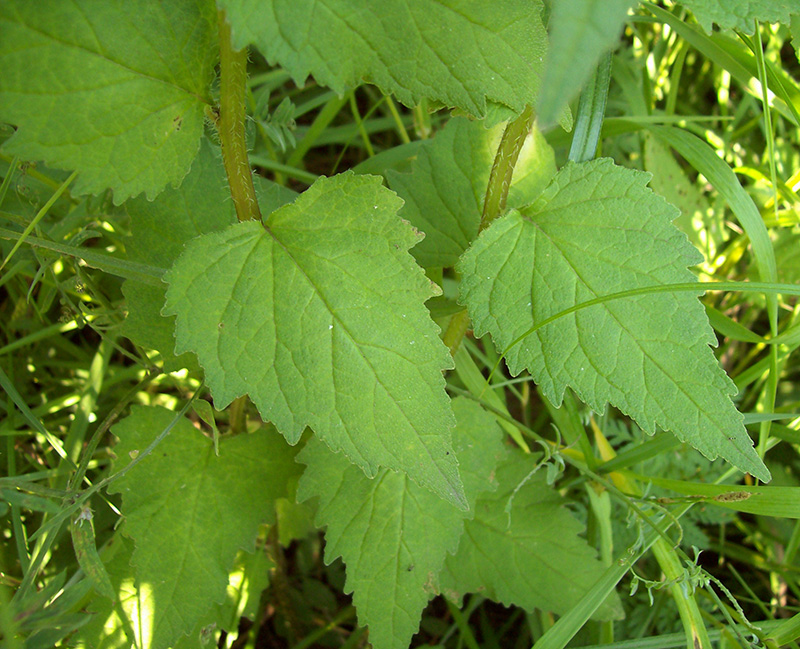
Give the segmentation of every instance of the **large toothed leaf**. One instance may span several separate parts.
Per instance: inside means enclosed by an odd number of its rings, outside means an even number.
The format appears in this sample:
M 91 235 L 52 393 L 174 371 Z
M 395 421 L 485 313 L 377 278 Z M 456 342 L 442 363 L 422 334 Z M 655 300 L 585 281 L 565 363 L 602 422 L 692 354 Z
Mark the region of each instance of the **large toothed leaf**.
M 544 470 L 525 482 L 534 464 L 531 456 L 507 453 L 508 457 L 497 469 L 498 490 L 479 497 L 474 518 L 466 522 L 457 554 L 447 557 L 440 581 L 442 593 L 457 602 L 467 593 L 475 592 L 508 606 L 517 605 L 529 611 L 539 608 L 561 614 L 571 609 L 602 574 L 604 569 L 595 552 L 580 535 L 582 528 L 564 506 L 564 502 L 556 489 L 546 484 Z M 594 614 L 597 619 L 621 618 L 621 606 L 614 594 Z
M 196 351 L 219 409 L 237 397 L 248 393 L 265 419 L 272 421 L 291 443 L 295 443 L 308 425 L 334 450 L 343 451 L 371 477 L 382 466 L 406 472 L 411 478 L 463 507 L 463 493 L 449 436 L 454 423 L 441 371 L 453 364 L 423 303 L 436 292 L 407 251 L 420 236 L 396 215 L 401 199 L 381 185 L 380 178 L 347 174 L 319 180 L 294 203 L 271 214 L 266 228 L 257 222 L 240 223 L 224 231 L 194 239 L 165 278 L 169 285 L 164 313 L 176 315 L 177 352 Z
M 141 645 L 154 649 L 167 648 L 193 629 L 197 620 L 203 618 L 215 604 L 224 600 L 230 570 L 240 548 L 252 552 L 259 525 L 274 519 L 273 500 L 286 494 L 286 482 L 298 473 L 293 450 L 271 429 L 220 439 L 218 457 L 211 439 L 204 436 L 186 419 L 180 419 L 158 446 L 112 485 L 112 490 L 121 493 L 126 534 L 133 538 L 136 547 L 132 559 L 142 607 L 151 613 Z M 162 408 L 135 407 L 130 416 L 115 426 L 112 431 L 118 436 L 116 471 L 126 466 L 174 421 L 175 413 Z
M 734 385 L 718 365 L 708 345 L 716 342 L 696 293 L 672 291 L 617 299 L 576 311 L 542 327 L 508 349 L 513 342 L 547 318 L 583 302 L 620 291 L 695 280 L 686 267 L 702 260 L 699 254 L 671 222 L 678 212 L 646 187 L 649 174 L 617 167 L 608 158 L 581 164 L 568 163 L 534 204 L 497 220 L 477 240 L 456 267 L 462 275 L 461 299 L 468 307 L 478 337 L 489 332 L 499 350 L 507 351 L 506 359 L 513 375 L 527 367 L 550 400 L 560 404 L 565 388 L 570 385 L 585 403 L 600 411 L 608 401 L 635 419 L 649 433 L 657 426 L 667 429 L 712 459 L 718 456 L 766 481 L 770 474 L 756 453 L 729 396 L 735 393 Z
M 739 29 L 750 35 L 754 32 L 755 21 L 789 24 L 791 14 L 800 13 L 800 0 L 680 0 L 682 4 L 693 12 L 701 26 L 708 32 L 712 32 L 712 22 L 722 28 Z
M 425 234 L 425 239 L 411 250 L 422 267 L 452 267 L 477 235 L 488 180 L 504 125 L 486 129 L 482 123 L 464 118 L 453 118 L 434 138 L 425 142 L 411 166 L 410 174 L 391 171 L 387 174 L 391 187 L 406 202 L 399 215 Z M 507 202 L 510 207 L 519 207 L 540 193 L 556 171 L 553 152 L 538 129 L 534 129 L 520 152 Z
M 542 0 L 498 0 L 493 2 L 453 0 L 433 2 L 424 0 L 219 0 L 231 24 L 235 43 L 239 48 L 253 43 L 271 63 L 280 63 L 299 83 L 310 74 L 320 83 L 341 93 L 363 81 L 374 83 L 387 92 L 393 93 L 405 104 L 414 105 L 426 97 L 480 116 L 485 114 L 488 100 L 508 106 L 518 113 L 535 97 L 547 41 L 541 18 Z
M 537 104 L 540 108 L 538 118 L 543 125 L 549 125 L 555 122 L 564 106 L 576 96 L 595 68 L 602 54 L 615 47 L 619 39 L 629 8 L 635 4 L 635 0 L 554 0 L 549 24 L 550 44 L 540 93 Z
M 81 193 L 97 193 L 111 187 L 117 203 L 144 191 L 151 199 L 168 184 L 176 184 L 185 176 L 199 146 L 205 105 L 210 105 L 209 88 L 214 72 L 217 30 L 214 5 L 204 0 L 151 2 L 147 0 L 73 0 L 66 2 L 59 0 L 10 0 L 0 3 L 0 119 L 18 126 L 18 131 L 4 147 L 7 152 L 30 160 L 43 160 L 53 167 L 80 171 L 74 190 Z
M 126 208 L 131 219 L 132 237 L 127 247 L 128 259 L 166 270 L 177 260 L 189 240 L 202 234 L 224 229 L 236 221 L 235 213 L 219 151 L 204 138 L 190 172 L 178 188 L 167 188 L 152 202 L 141 196 L 126 202 Z M 127 301 L 128 312 L 121 333 L 143 347 L 159 351 L 163 359 L 165 371 L 172 371 L 185 367 L 196 368 L 196 362 L 190 354 L 175 357 L 174 318 L 161 316 L 160 312 L 164 305 L 166 285 L 156 286 L 128 279 L 122 287 Z M 295 199 L 296 193 L 256 176 L 259 204 L 264 215 Z
M 347 566 L 346 592 L 352 592 L 360 624 L 368 626 L 373 646 L 389 649 L 406 649 L 412 636 L 418 629 L 422 610 L 436 591 L 437 577 L 447 553 L 456 551 L 467 514 L 410 481 L 406 476 L 384 469 L 372 481 L 342 456 L 333 454 L 320 443 L 309 443 L 297 458 L 308 466 L 301 479 L 298 498 L 318 497 L 317 524 L 327 526 L 325 559 L 328 563 L 341 556 Z M 493 476 L 496 465 L 504 450 L 502 434 L 493 417 L 472 401 L 457 398 L 452 404 L 458 423 L 452 436 L 468 501 L 472 510 L 478 495 L 496 488 Z
M 169 268 L 180 255 L 186 242 L 203 233 L 224 229 L 236 220 L 221 161 L 215 156 L 209 143 L 204 140 L 190 173 L 178 188 L 168 188 L 152 202 L 140 196 L 127 202 L 126 207 L 131 219 L 132 238 L 127 247 L 128 259 L 165 269 Z M 123 286 L 128 312 L 120 333 L 143 347 L 159 351 L 164 361 L 164 371 L 173 371 L 185 367 L 196 367 L 196 362 L 189 353 L 178 358 L 174 354 L 174 318 L 162 317 L 160 312 L 164 304 L 166 286 L 156 286 L 128 279 Z

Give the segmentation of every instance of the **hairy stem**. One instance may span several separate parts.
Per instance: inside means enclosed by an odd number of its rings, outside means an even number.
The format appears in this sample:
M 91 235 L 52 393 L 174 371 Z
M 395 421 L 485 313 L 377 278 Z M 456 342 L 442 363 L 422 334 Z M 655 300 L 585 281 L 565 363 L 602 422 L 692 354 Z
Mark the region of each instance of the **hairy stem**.
M 484 203 L 479 232 L 483 231 L 502 213 L 505 208 L 509 190 L 515 166 L 524 143 L 533 125 L 535 117 L 533 108 L 529 106 L 514 120 L 508 123 L 504 132 L 495 157 L 490 176 Z
M 518 117 L 507 124 L 496 153 L 487 188 L 479 230 L 481 233 L 504 211 L 515 166 L 524 143 L 534 123 L 535 115 L 533 108 L 527 107 Z M 453 356 L 456 352 L 469 326 L 469 318 L 465 310 L 454 315 L 451 319 L 443 338 Z
M 237 215 L 239 221 L 260 220 L 261 216 L 257 201 L 247 152 L 245 136 L 246 107 L 245 102 L 247 71 L 247 50 L 233 50 L 230 26 L 226 20 L 224 11 L 218 11 L 218 20 L 220 51 L 220 112 L 217 124 L 222 150 L 223 161 Z

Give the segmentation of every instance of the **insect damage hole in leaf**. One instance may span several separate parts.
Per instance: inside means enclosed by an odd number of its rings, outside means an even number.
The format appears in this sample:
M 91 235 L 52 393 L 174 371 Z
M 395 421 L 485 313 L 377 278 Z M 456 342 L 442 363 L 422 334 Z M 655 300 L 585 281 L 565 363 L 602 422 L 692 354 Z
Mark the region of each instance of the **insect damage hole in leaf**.
M 328 179 L 320 179 L 295 202 L 270 214 L 265 226 L 251 221 L 194 239 L 164 279 L 169 285 L 164 315 L 176 315 L 176 352 L 194 351 L 203 367 L 217 407 L 222 409 L 235 398 L 248 393 L 264 418 L 273 422 L 290 443 L 296 443 L 307 425 L 335 451 L 342 451 L 371 477 L 383 466 L 407 473 L 412 479 L 462 508 L 466 505 L 449 434 L 454 422 L 441 371 L 452 367 L 452 360 L 423 303 L 435 293 L 430 282 L 407 251 L 421 236 L 396 215 L 401 199 L 381 185 L 380 178 L 347 173 Z
M 566 386 L 572 387 L 583 401 L 599 412 L 608 401 L 633 418 L 649 433 L 660 425 L 710 458 L 719 456 L 764 481 L 771 477 L 757 453 L 730 398 L 737 389 L 717 363 L 708 345 L 717 343 L 697 296 L 682 292 L 653 294 L 611 301 L 572 313 L 525 336 L 536 324 L 568 308 L 603 295 L 634 288 L 694 281 L 686 266 L 698 263 L 699 255 L 672 223 L 677 211 L 646 187 L 649 174 L 617 167 L 607 158 L 580 164 L 568 163 L 534 204 L 501 218 L 483 233 L 461 259 L 456 269 L 462 274 L 461 301 L 467 305 L 478 337 L 490 332 L 497 349 L 504 353 L 513 376 L 527 368 L 550 400 L 560 405 Z

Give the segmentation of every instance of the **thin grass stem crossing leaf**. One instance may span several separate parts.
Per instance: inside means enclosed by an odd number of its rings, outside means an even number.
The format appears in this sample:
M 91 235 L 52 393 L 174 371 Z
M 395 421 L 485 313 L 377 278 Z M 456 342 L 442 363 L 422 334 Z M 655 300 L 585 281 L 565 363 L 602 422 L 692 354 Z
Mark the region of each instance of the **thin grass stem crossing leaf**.
M 146 0 L 121 1 L 79 0 L 64 2 L 57 0 L 9 0 L 0 4 L 0 118 L 19 127 L 17 132 L 4 147 L 7 152 L 31 160 L 42 160 L 55 168 L 79 170 L 75 188 L 76 193 L 98 193 L 112 187 L 117 204 L 144 191 L 151 199 L 169 184 L 178 184 L 187 172 L 197 151 L 202 132 L 205 107 L 211 104 L 209 90 L 214 71 L 217 31 L 214 4 L 201 0 L 153 2 Z
M 608 158 L 580 164 L 568 163 L 534 204 L 505 216 L 481 234 L 456 267 L 462 276 L 460 300 L 467 306 L 478 337 L 490 332 L 514 376 L 527 367 L 550 401 L 560 405 L 566 386 L 572 387 L 583 401 L 599 412 L 609 401 L 652 433 L 657 426 L 667 429 L 711 459 L 719 456 L 760 479 L 769 481 L 769 473 L 756 452 L 730 397 L 737 389 L 717 363 L 709 346 L 716 342 L 700 302 L 689 292 L 661 293 L 609 301 L 577 311 L 528 334 L 538 323 L 570 307 L 612 293 L 636 288 L 695 281 L 687 267 L 703 259 L 671 222 L 678 211 L 646 187 L 650 174 L 616 167 Z
M 308 425 L 334 450 L 343 452 L 371 477 L 382 466 L 401 471 L 445 498 L 464 507 L 464 496 L 449 435 L 454 422 L 441 372 L 453 363 L 423 303 L 439 289 L 425 277 L 408 252 L 421 236 L 396 215 L 402 200 L 381 185 L 379 177 L 346 174 L 319 180 L 294 203 L 271 213 L 265 226 L 251 221 L 193 240 L 165 278 L 169 285 L 164 315 L 176 315 L 177 353 L 190 350 L 197 353 L 218 408 L 247 393 L 266 420 L 272 421 L 292 445 Z
M 298 498 L 304 500 L 318 496 L 317 524 L 327 526 L 325 560 L 329 563 L 341 555 L 346 565 L 347 577 L 345 592 L 352 592 L 360 624 L 369 626 L 372 646 L 390 649 L 405 649 L 419 626 L 422 610 L 437 591 L 438 575 L 447 553 L 456 552 L 467 514 L 415 484 L 402 474 L 383 468 L 372 481 L 342 456 L 330 452 L 321 443 L 311 440 L 297 458 L 307 466 L 300 483 Z M 496 488 L 493 476 L 497 463 L 504 453 L 503 436 L 493 417 L 473 401 L 461 398 L 452 401 L 458 424 L 453 432 L 453 443 L 459 458 L 465 492 L 472 510 L 479 494 Z
M 477 235 L 489 176 L 503 131 L 502 124 L 487 130 L 481 122 L 459 117 L 450 120 L 445 128 L 432 139 L 425 142 L 411 165 L 410 173 L 399 173 L 390 169 L 387 175 L 391 187 L 406 202 L 399 215 L 425 234 L 425 239 L 412 249 L 412 254 L 423 267 L 452 267 Z M 508 196 L 508 206 L 519 207 L 542 191 L 556 171 L 553 151 L 539 131 L 535 128 L 520 152 Z
M 790 15 L 800 12 L 800 0 L 681 0 L 680 4 L 691 10 L 704 30 L 708 33 L 712 33 L 712 23 L 716 23 L 720 28 L 737 29 L 749 34 L 754 33 L 754 25 L 756 21 L 760 21 L 773 23 L 790 24 Z
M 270 63 L 280 63 L 299 84 L 310 74 L 319 82 L 340 94 L 365 80 L 387 92 L 394 93 L 405 105 L 414 106 L 424 97 L 478 116 L 486 115 L 487 100 L 503 104 L 518 114 L 536 96 L 547 40 L 541 17 L 543 3 L 539 0 L 499 0 L 489 3 L 478 0 L 450 0 L 433 2 L 423 0 L 219 0 L 230 22 L 236 48 L 254 44 Z
M 517 605 L 529 611 L 539 608 L 561 614 L 570 610 L 602 575 L 604 568 L 595 551 L 580 535 L 583 526 L 563 507 L 564 502 L 557 490 L 546 484 L 544 469 L 530 478 L 530 472 L 534 464 L 530 455 L 508 452 L 497 468 L 496 476 L 499 486 L 496 491 L 482 495 L 476 504 L 474 518 L 466 522 L 457 553 L 447 557 L 440 578 L 442 593 L 453 601 L 460 601 L 466 593 L 476 592 L 508 606 Z M 621 605 L 616 595 L 612 595 L 595 612 L 595 619 L 622 618 Z M 510 500 L 512 504 L 510 511 L 506 512 Z
M 134 540 L 136 548 L 132 560 L 143 608 L 149 612 L 148 633 L 141 646 L 159 649 L 170 647 L 225 597 L 229 572 L 240 549 L 252 552 L 259 525 L 274 521 L 274 500 L 285 495 L 287 482 L 299 473 L 293 450 L 271 429 L 222 438 L 217 456 L 211 439 L 205 437 L 186 419 L 181 419 L 153 452 L 112 485 L 113 491 L 122 493 L 126 535 Z M 134 407 L 130 416 L 111 429 L 118 438 L 116 470 L 124 467 L 174 420 L 175 413 L 163 408 Z

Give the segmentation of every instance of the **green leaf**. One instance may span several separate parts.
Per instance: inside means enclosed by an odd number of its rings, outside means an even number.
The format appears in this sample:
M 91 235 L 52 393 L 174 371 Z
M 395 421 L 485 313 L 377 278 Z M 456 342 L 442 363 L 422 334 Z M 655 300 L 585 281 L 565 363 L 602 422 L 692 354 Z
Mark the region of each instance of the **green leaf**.
M 452 267 L 477 235 L 488 181 L 497 148 L 503 132 L 503 125 L 488 130 L 479 122 L 462 118 L 452 118 L 436 137 L 425 142 L 411 166 L 410 173 L 387 172 L 390 187 L 406 202 L 399 215 L 425 234 L 425 239 L 411 251 L 422 267 Z M 521 206 L 540 193 L 555 173 L 554 153 L 538 130 L 534 129 L 520 153 L 508 198 L 509 207 Z
M 236 634 L 243 617 L 256 622 L 262 593 L 269 585 L 269 575 L 275 565 L 269 557 L 265 548 L 260 548 L 254 553 L 240 552 L 237 556 L 226 591 L 225 601 L 213 607 L 210 613 L 196 622 L 192 632 L 175 643 L 172 649 L 212 649 L 217 646 L 216 634 L 220 629 L 232 634 Z
M 341 555 L 347 567 L 346 592 L 353 592 L 360 624 L 370 626 L 370 643 L 379 648 L 405 649 L 418 628 L 422 610 L 436 591 L 437 576 L 447 553 L 455 553 L 467 514 L 413 483 L 405 475 L 384 469 L 372 480 L 340 454 L 336 455 L 312 440 L 297 457 L 307 465 L 297 494 L 301 500 L 318 496 L 317 525 L 327 525 L 325 559 L 328 564 Z M 495 488 L 492 475 L 503 449 L 502 434 L 491 416 L 471 400 L 457 399 L 452 402 L 458 423 L 454 431 L 454 445 L 460 461 L 460 468 L 468 501 L 473 508 L 479 493 Z
M 546 485 L 544 471 L 527 480 L 534 463 L 530 455 L 507 452 L 505 461 L 498 467 L 496 474 L 499 485 L 497 491 L 481 496 L 476 504 L 474 520 L 467 521 L 456 555 L 447 557 L 441 576 L 442 594 L 457 602 L 467 593 L 475 592 L 508 606 L 515 605 L 530 611 L 537 608 L 562 614 L 571 609 L 603 573 L 605 566 L 596 558 L 596 553 L 580 535 L 582 527 L 563 506 L 564 502 L 557 490 Z M 621 618 L 621 608 L 616 596 L 607 600 L 594 615 L 598 619 Z M 504 510 L 513 496 L 513 503 L 509 514 Z M 524 482 L 515 495 L 515 490 Z
M 204 138 L 190 172 L 178 188 L 168 188 L 153 201 L 140 197 L 127 202 L 126 207 L 131 219 L 132 238 L 127 247 L 130 260 L 161 268 L 169 268 L 181 254 L 187 241 L 203 234 L 221 230 L 237 221 L 219 151 Z M 174 318 L 160 315 L 165 301 L 166 286 L 153 286 L 142 282 L 127 280 L 123 286 L 123 291 L 128 303 L 128 313 L 121 333 L 140 346 L 158 351 L 164 360 L 164 370 L 168 372 L 186 367 L 196 368 L 196 361 L 190 354 L 175 357 Z M 296 193 L 257 177 L 258 198 L 262 213 L 267 214 L 296 198 Z
M 395 215 L 402 202 L 375 177 L 347 173 L 318 181 L 295 202 L 271 214 L 265 227 L 255 222 L 240 223 L 226 230 L 194 239 L 165 278 L 169 285 L 164 315 L 176 315 L 177 352 L 196 351 L 219 410 L 244 393 L 249 395 L 265 419 L 272 421 L 291 444 L 295 443 L 308 425 L 335 451 L 342 451 L 372 477 L 381 466 L 400 470 L 448 500 L 463 506 L 464 498 L 450 439 L 453 420 L 441 370 L 452 367 L 452 360 L 423 304 L 439 288 L 427 279 L 407 251 L 421 236 Z
M 791 16 L 790 25 L 791 41 L 797 57 L 800 61 L 800 14 L 795 13 Z
M 791 14 L 800 12 L 800 1 L 796 0 L 681 0 L 681 4 L 692 11 L 700 24 L 706 32 L 711 33 L 713 22 L 721 28 L 737 29 L 749 34 L 754 34 L 754 21 L 789 24 Z
M 168 188 L 152 202 L 140 197 L 127 202 L 126 207 L 131 219 L 132 238 L 127 247 L 129 260 L 168 269 L 180 255 L 186 242 L 202 234 L 220 230 L 237 221 L 221 160 L 217 157 L 207 140 L 203 140 L 200 150 L 189 174 L 178 188 Z M 140 346 L 158 351 L 164 360 L 164 370 L 169 372 L 186 367 L 196 367 L 196 362 L 190 354 L 175 357 L 174 318 L 162 317 L 160 313 L 165 301 L 166 286 L 155 286 L 128 279 L 122 287 L 128 303 L 128 313 L 120 332 Z
M 117 204 L 142 192 L 153 198 L 168 184 L 178 184 L 186 174 L 196 153 L 203 128 L 204 108 L 211 103 L 209 89 L 218 49 L 214 4 L 201 0 L 151 2 L 144 0 L 101 2 L 94 0 L 44 0 L 33 3 L 23 0 L 10 0 L 0 5 L 0 70 L 0 119 L 19 126 L 17 133 L 3 146 L 6 152 L 26 159 L 41 160 L 58 169 L 77 169 L 80 173 L 73 191 L 80 193 L 97 193 L 112 187 Z
M 299 84 L 310 74 L 321 84 L 331 88 L 340 94 L 364 81 L 374 83 L 387 93 L 393 93 L 406 105 L 415 105 L 424 97 L 478 116 L 485 115 L 488 100 L 504 104 L 518 113 L 535 98 L 547 43 L 545 30 L 541 20 L 542 0 L 500 0 L 491 3 L 454 0 L 431 2 L 424 0 L 385 0 L 379 3 L 361 0 L 220 0 L 219 5 L 226 10 L 236 47 L 254 44 L 270 63 L 280 63 Z
M 564 107 L 576 96 L 597 65 L 602 55 L 617 45 L 629 9 L 634 4 L 634 0 L 554 0 L 549 24 L 550 42 L 541 89 L 537 100 L 539 122 L 544 126 L 555 123 Z
M 147 647 L 151 616 L 150 603 L 145 597 L 146 589 L 140 589 L 135 582 L 131 569 L 131 562 L 134 551 L 134 542 L 119 532 L 105 545 L 103 557 L 115 594 L 115 601 L 99 598 L 90 601 L 84 611 L 91 619 L 72 636 L 72 646 L 87 649 L 127 649 L 131 647 L 143 648 Z M 191 632 L 174 643 L 174 649 L 200 649 L 213 647 L 214 631 L 221 629 L 235 633 L 242 616 L 254 620 L 262 591 L 269 585 L 269 570 L 274 566 L 262 549 L 252 553 L 241 551 L 237 554 L 227 587 L 224 602 L 213 606 L 208 613 L 199 618 Z
M 239 549 L 252 551 L 259 525 L 274 518 L 273 501 L 284 494 L 287 481 L 299 471 L 293 460 L 294 452 L 274 431 L 266 429 L 254 433 L 221 438 L 219 456 L 215 455 L 212 441 L 204 436 L 186 419 L 181 419 L 154 451 L 114 483 L 111 490 L 123 494 L 122 510 L 126 520 L 125 533 L 134 539 L 136 547 L 132 560 L 143 606 L 152 613 L 144 646 L 158 649 L 167 647 L 192 630 L 196 621 L 206 615 L 213 605 L 223 600 L 230 570 Z M 174 420 L 175 414 L 163 408 L 134 407 L 130 416 L 115 426 L 112 431 L 118 436 L 116 470 L 123 468 Z
M 669 430 L 711 459 L 720 456 L 764 481 L 770 474 L 756 453 L 730 397 L 737 389 L 718 365 L 708 345 L 716 342 L 700 302 L 690 292 L 662 292 L 613 300 L 571 313 L 527 335 L 536 324 L 570 307 L 601 296 L 630 289 L 694 281 L 686 266 L 700 261 L 700 257 L 671 222 L 678 212 L 646 187 L 649 174 L 617 167 L 608 158 L 580 164 L 567 163 L 535 204 L 496 220 L 465 254 L 456 269 L 462 274 L 461 301 L 467 305 L 477 337 L 489 332 L 514 376 L 527 367 L 548 398 L 559 405 L 566 387 L 571 386 L 585 403 L 600 412 L 608 401 L 633 418 L 650 434 L 658 426 Z

